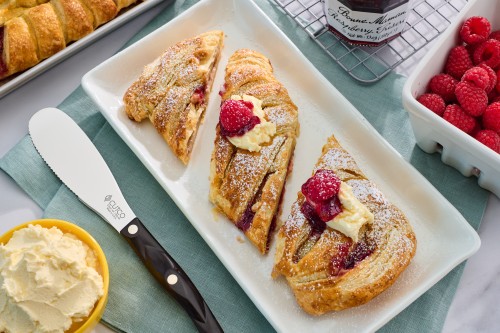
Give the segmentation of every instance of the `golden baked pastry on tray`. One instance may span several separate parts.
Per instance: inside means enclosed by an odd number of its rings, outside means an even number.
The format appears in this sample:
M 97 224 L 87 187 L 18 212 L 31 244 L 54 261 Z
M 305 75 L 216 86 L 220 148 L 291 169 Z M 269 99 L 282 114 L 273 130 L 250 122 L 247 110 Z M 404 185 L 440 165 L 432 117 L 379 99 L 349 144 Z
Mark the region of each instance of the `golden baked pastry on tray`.
M 209 31 L 192 38 L 181 41 L 171 46 L 157 59 L 145 67 L 141 75 L 126 91 L 123 98 L 126 113 L 130 119 L 139 122 L 147 118 L 151 121 L 175 154 L 184 164 L 188 163 L 199 126 L 203 120 L 223 44 L 224 35 L 222 31 Z
M 228 219 L 244 232 L 247 237 L 258 249 L 261 253 L 268 253 L 270 237 L 275 227 L 283 189 L 289 169 L 299 129 L 297 108 L 290 98 L 286 89 L 275 77 L 269 59 L 254 50 L 240 49 L 231 56 L 226 67 L 225 82 L 220 94 L 222 98 L 221 109 L 211 161 L 209 199 Z
M 65 48 L 69 44 L 80 39 L 94 31 L 97 27 L 113 19 L 121 9 L 139 1 L 134 0 L 77 0 L 5 0 L 0 2 L 0 79 L 4 78 L 27 69 Z
M 331 136 L 323 148 L 322 155 L 316 165 L 312 176 L 303 184 L 297 200 L 293 205 L 289 217 L 278 232 L 273 277 L 284 275 L 293 291 L 299 305 L 307 312 L 314 315 L 319 315 L 329 311 L 336 311 L 364 304 L 391 286 L 408 265 L 415 253 L 416 247 L 415 235 L 406 217 L 398 208 L 388 201 L 374 183 L 368 179 L 359 168 L 352 156 Z

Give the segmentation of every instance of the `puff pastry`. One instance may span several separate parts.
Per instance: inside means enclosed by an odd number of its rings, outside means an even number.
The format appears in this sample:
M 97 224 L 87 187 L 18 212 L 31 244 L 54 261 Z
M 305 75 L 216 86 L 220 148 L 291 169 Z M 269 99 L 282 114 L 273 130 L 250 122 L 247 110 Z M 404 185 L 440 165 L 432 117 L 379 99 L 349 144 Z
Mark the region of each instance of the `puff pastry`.
M 230 58 L 226 68 L 224 89 L 220 92 L 223 102 L 235 95 L 245 95 L 252 96 L 262 101 L 262 108 L 268 120 L 276 125 L 276 133 L 270 142 L 263 145 L 259 152 L 254 152 L 234 146 L 225 136 L 221 135 L 221 125 L 217 125 L 213 152 L 211 159 L 209 200 L 233 223 L 244 232 L 248 239 L 264 254 L 268 252 L 271 235 L 275 228 L 283 189 L 291 165 L 291 161 L 299 129 L 297 108 L 290 98 L 286 89 L 275 77 L 269 59 L 254 50 L 242 49 L 235 52 Z
M 170 47 L 157 59 L 145 67 L 141 75 L 126 91 L 123 98 L 126 112 L 129 118 L 138 122 L 148 118 L 169 145 L 174 153 L 184 164 L 188 163 L 199 126 L 203 120 L 215 74 L 223 45 L 224 35 L 222 31 L 210 31 L 192 38 L 184 40 Z
M 0 4 L 0 79 L 4 78 L 33 66 L 63 49 L 69 44 L 82 38 L 92 32 L 101 25 L 113 19 L 121 9 L 134 3 L 138 0 L 14 0 L 3 0 Z
M 298 303 L 308 314 L 319 315 L 329 311 L 336 311 L 364 304 L 391 286 L 411 261 L 416 249 L 416 237 L 406 217 L 399 209 L 388 201 L 374 183 L 364 175 L 351 155 L 343 149 L 333 135 L 323 148 L 322 155 L 316 165 L 315 170 L 325 169 L 334 171 L 340 180 L 351 186 L 355 197 L 373 213 L 374 217 L 373 223 L 361 231 L 360 238 L 356 244 L 343 234 L 328 227 L 321 232 L 317 232 L 302 213 L 301 208 L 305 201 L 304 195 L 300 191 L 297 200 L 293 205 L 290 215 L 278 233 L 273 277 L 285 276 L 294 293 Z

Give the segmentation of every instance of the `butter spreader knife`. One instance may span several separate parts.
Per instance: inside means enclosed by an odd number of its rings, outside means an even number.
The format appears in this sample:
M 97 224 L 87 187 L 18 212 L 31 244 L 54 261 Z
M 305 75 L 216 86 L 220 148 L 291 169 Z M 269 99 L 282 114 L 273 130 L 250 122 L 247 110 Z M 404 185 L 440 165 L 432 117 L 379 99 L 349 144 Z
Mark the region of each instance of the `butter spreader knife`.
M 116 181 L 106 163 L 92 142 L 79 126 L 66 114 L 57 108 L 46 108 L 35 113 L 29 122 L 29 133 L 36 149 L 48 165 L 67 187 L 76 194 L 81 201 L 93 210 L 116 229 L 127 241 L 137 254 L 153 276 L 186 311 L 200 332 L 224 332 L 198 290 L 183 270 L 145 227 L 129 206 L 121 192 Z

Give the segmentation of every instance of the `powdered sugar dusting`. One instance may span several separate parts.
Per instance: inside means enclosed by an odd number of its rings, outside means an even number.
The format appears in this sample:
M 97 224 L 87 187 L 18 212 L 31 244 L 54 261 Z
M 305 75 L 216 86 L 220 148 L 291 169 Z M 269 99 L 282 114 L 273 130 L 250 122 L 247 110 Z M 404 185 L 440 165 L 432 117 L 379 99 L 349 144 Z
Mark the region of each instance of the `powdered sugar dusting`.
M 353 170 L 359 170 L 354 160 L 349 153 L 342 149 L 335 148 L 327 151 L 319 160 L 315 169 L 316 170 L 324 168 L 336 169 Z
M 277 106 L 273 107 L 269 107 L 264 109 L 267 115 L 269 121 L 273 122 L 276 126 L 278 131 L 280 131 L 280 128 L 284 126 L 289 126 L 296 121 L 296 114 L 295 116 L 291 113 L 289 109 L 283 106 Z
M 318 239 L 316 234 L 310 232 L 311 228 L 308 221 L 300 210 L 304 198 L 299 194 L 298 200 L 293 204 L 291 212 L 279 235 L 285 238 L 285 253 L 275 265 L 280 273 L 285 275 L 294 290 L 307 290 L 312 293 L 309 297 L 313 303 L 319 296 L 327 309 L 340 309 L 352 306 L 347 295 L 357 288 L 371 288 L 385 279 L 392 281 L 405 269 L 414 254 L 415 248 L 414 235 L 406 218 L 400 210 L 389 202 L 375 184 L 364 177 L 353 158 L 348 152 L 329 141 L 330 147 L 318 161 L 315 170 L 322 169 L 341 170 L 341 178 L 351 186 L 353 193 L 374 215 L 374 222 L 363 227 L 359 243 L 352 244 L 350 238 L 328 227 Z M 337 274 L 332 273 L 332 264 L 345 260 L 337 256 L 347 256 L 341 250 L 345 245 L 350 246 L 348 257 L 354 260 Z M 393 283 L 383 282 L 384 288 L 378 287 L 369 292 L 367 297 L 372 298 Z M 357 259 L 357 248 L 366 249 L 368 252 Z M 335 280 L 335 288 L 337 295 L 332 294 L 332 288 L 329 280 Z M 311 257 L 308 253 L 314 253 L 314 261 Z M 318 296 L 325 290 L 325 295 Z M 304 234 L 309 236 L 304 239 Z

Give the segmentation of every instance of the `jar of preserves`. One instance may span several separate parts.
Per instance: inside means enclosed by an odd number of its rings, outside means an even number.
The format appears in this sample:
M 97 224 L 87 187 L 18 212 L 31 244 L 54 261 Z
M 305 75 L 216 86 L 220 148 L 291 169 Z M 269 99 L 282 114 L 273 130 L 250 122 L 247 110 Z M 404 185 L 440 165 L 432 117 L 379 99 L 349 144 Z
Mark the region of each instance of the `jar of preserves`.
M 352 44 L 371 45 L 377 46 L 399 36 L 405 25 L 410 9 L 409 0 L 325 0 L 324 7 L 328 29 L 341 38 Z

